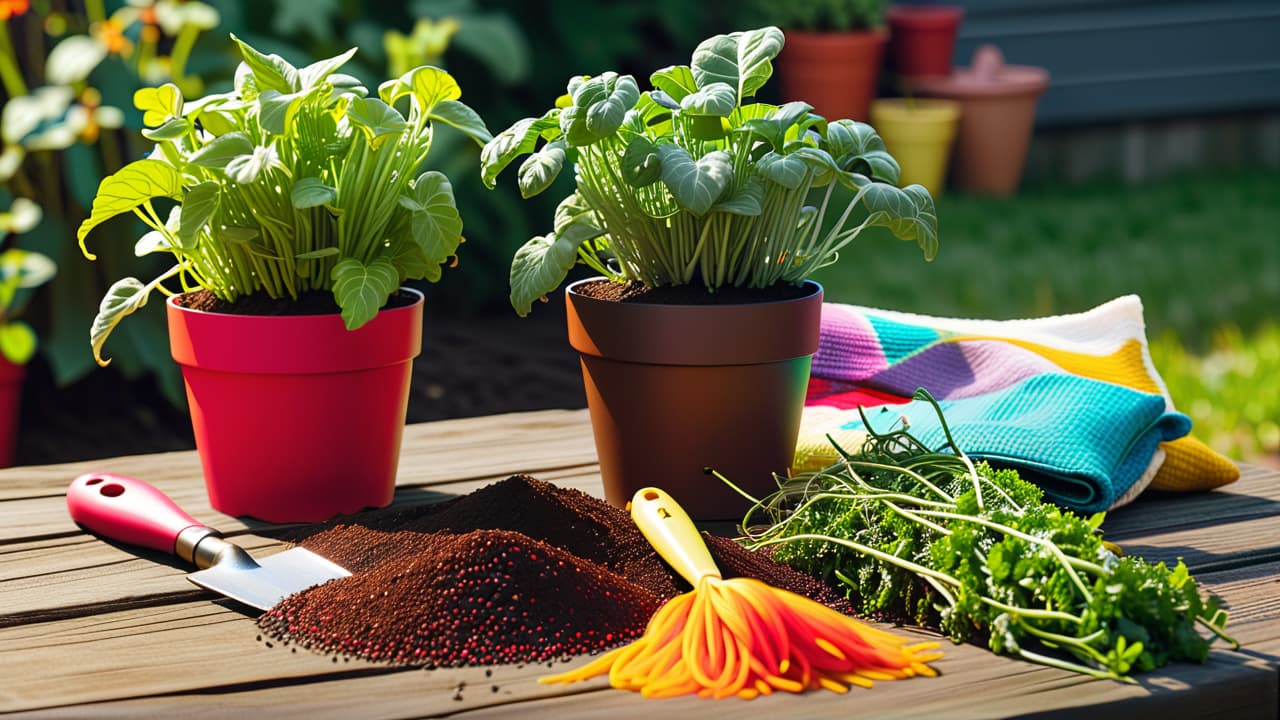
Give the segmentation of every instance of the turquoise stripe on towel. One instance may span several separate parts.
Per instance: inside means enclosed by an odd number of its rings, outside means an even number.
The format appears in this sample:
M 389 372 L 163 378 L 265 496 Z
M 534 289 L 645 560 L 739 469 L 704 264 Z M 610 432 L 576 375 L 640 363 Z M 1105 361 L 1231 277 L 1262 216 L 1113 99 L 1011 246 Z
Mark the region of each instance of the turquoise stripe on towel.
M 955 441 L 968 455 L 1013 467 L 1039 482 L 1050 501 L 1084 512 L 1106 511 L 1140 478 L 1160 443 L 1189 434 L 1192 421 L 1181 413 L 1167 411 L 1164 397 L 1069 374 L 1039 374 L 1000 390 L 966 398 L 938 401 Z M 930 448 L 943 449 L 948 445 L 935 411 L 928 402 L 919 400 L 903 405 L 886 406 L 867 412 L 871 427 L 879 432 L 889 431 L 904 416 L 913 435 Z M 846 424 L 843 429 L 860 429 L 861 421 Z

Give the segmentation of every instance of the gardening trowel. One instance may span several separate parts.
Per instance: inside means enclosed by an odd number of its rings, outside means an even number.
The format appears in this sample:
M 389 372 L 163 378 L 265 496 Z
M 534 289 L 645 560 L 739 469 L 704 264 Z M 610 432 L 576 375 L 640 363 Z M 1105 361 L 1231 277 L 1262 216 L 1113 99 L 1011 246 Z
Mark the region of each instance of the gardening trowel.
M 256 561 L 241 548 L 222 539 L 218 532 L 193 519 L 157 488 L 137 479 L 106 473 L 91 473 L 77 477 L 67 490 L 67 506 L 73 520 L 92 532 L 116 541 L 172 553 L 201 569 L 187 576 L 195 584 L 256 608 L 267 610 L 287 596 L 326 581 L 350 575 L 347 570 L 322 557 L 303 548 L 294 548 Z

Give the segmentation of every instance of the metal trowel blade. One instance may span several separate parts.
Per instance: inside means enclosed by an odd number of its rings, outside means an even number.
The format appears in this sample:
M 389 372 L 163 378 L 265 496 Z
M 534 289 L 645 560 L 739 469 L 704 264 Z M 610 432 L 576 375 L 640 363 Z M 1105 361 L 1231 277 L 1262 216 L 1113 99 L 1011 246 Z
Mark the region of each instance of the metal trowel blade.
M 245 560 L 243 555 L 238 562 L 221 562 L 209 568 L 187 575 L 188 579 L 197 585 L 258 609 L 268 610 L 287 596 L 333 579 L 349 576 L 350 572 L 325 558 L 304 548 L 295 548 L 257 560 Z

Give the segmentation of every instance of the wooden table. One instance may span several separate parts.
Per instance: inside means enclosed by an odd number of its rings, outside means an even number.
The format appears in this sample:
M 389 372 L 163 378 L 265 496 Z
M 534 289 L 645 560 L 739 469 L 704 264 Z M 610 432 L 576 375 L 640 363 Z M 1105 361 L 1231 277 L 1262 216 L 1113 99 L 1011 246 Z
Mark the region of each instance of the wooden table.
M 566 687 L 546 687 L 534 682 L 547 666 L 427 670 L 397 669 L 266 646 L 247 612 L 187 583 L 183 566 L 158 554 L 136 555 L 80 531 L 66 514 L 63 493 L 71 478 L 88 471 L 115 472 L 148 479 L 199 519 L 227 532 L 253 552 L 269 554 L 280 546 L 244 523 L 210 510 L 193 451 L 0 471 L 0 712 L 20 711 L 38 717 L 163 716 L 348 717 L 644 717 L 658 712 L 670 717 L 731 713 L 734 718 L 823 717 L 984 718 L 1034 715 L 1044 717 L 1275 718 L 1280 710 L 1277 689 L 1280 658 L 1280 473 L 1250 466 L 1237 484 L 1202 496 L 1149 498 L 1113 514 L 1104 527 L 1109 538 L 1152 561 L 1185 558 L 1201 582 L 1224 597 L 1232 608 L 1231 630 L 1244 646 L 1238 653 L 1218 644 L 1206 665 L 1178 664 L 1144 676 L 1134 685 L 1102 681 L 996 656 L 978 647 L 945 645 L 939 678 L 882 683 L 841 696 L 825 692 L 717 702 L 689 698 L 655 701 L 608 688 L 602 680 Z M 599 495 L 598 469 L 585 410 L 538 412 L 420 424 L 406 429 L 396 503 L 421 503 L 465 493 L 519 471 Z

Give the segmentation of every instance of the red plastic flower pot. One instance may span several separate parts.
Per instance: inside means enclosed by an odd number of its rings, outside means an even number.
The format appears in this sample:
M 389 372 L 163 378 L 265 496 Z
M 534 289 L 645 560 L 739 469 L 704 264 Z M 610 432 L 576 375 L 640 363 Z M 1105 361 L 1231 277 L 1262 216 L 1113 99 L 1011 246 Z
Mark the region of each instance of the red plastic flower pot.
M 642 486 L 659 486 L 671 494 L 696 520 L 742 519 L 749 502 L 703 468 L 712 467 L 755 498 L 777 489 L 774 474 L 786 475 L 793 461 L 812 357 L 818 346 L 822 287 L 809 281 L 807 295 L 791 300 L 743 304 L 677 305 L 629 303 L 588 297 L 575 288 L 598 277 L 571 285 L 566 292 L 570 344 L 579 352 L 606 500 L 622 508 Z
M 14 364 L 0 353 L 0 467 L 10 467 L 13 463 L 17 435 L 22 384 L 25 373 L 25 366 Z
M 957 32 L 964 15 L 964 8 L 952 5 L 908 5 L 899 4 L 890 6 L 886 15 L 890 29 L 889 62 L 892 72 L 904 78 L 931 77 L 944 77 L 950 75 Z
M 184 374 L 194 433 L 212 507 L 224 513 L 275 522 L 312 522 L 389 504 L 394 493 L 401 437 L 407 411 L 412 361 L 421 351 L 423 295 L 416 290 L 401 289 L 415 297 L 411 305 L 383 310 L 359 330 L 348 331 L 339 315 L 281 316 L 236 315 L 189 310 L 170 299 L 167 305 L 171 352 Z

